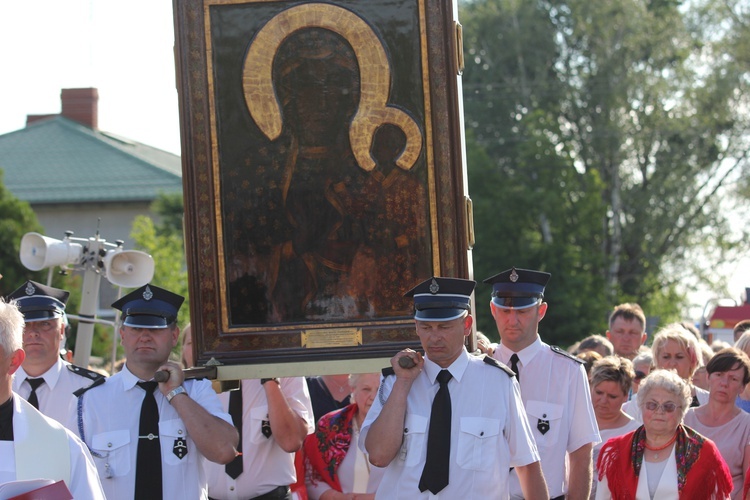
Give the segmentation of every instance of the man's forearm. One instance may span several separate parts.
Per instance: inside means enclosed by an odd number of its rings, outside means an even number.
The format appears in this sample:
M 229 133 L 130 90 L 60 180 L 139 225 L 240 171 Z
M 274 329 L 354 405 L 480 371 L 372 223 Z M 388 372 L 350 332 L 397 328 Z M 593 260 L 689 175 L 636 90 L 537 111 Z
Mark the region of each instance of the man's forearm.
M 270 380 L 263 385 L 268 403 L 268 409 L 269 421 L 274 438 L 279 446 L 285 451 L 289 453 L 295 452 L 301 448 L 307 433 L 307 424 L 299 415 L 292 410 L 278 383 Z
M 537 461 L 525 466 L 519 466 L 515 468 L 525 500 L 545 499 L 549 498 L 548 490 L 545 479 L 543 475 L 540 462 Z
M 366 437 L 365 446 L 372 464 L 379 467 L 386 467 L 396 456 L 402 444 L 405 418 L 407 397 L 413 381 L 397 379 L 388 398 L 376 420 L 371 424 Z
M 589 499 L 593 475 L 592 458 L 592 451 L 593 445 L 589 443 L 569 454 L 569 461 L 570 467 L 568 492 L 566 496 L 567 500 L 584 500 Z
M 186 393 L 173 397 L 171 402 L 186 427 L 188 433 L 203 456 L 207 459 L 216 463 L 225 464 L 233 460 L 236 455 L 236 449 L 239 439 L 237 430 L 230 424 L 210 413 Z

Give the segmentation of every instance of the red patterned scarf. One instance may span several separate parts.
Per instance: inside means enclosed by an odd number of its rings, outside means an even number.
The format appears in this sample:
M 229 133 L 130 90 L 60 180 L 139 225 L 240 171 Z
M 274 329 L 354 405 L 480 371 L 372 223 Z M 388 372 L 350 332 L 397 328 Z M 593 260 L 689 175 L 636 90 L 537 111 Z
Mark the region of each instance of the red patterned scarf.
M 341 409 L 327 414 L 319 420 L 316 432 L 306 437 L 304 444 L 306 458 L 309 462 L 311 471 L 311 483 L 316 484 L 322 480 L 338 493 L 342 491 L 337 473 L 338 467 L 345 458 L 351 444 L 352 432 L 352 420 L 358 411 L 357 405 L 353 403 Z
M 680 498 L 725 499 L 731 492 L 733 487 L 731 475 L 727 466 L 713 442 L 707 439 L 688 427 L 681 425 L 677 429 L 677 437 L 675 447 L 675 454 L 677 465 L 678 489 Z M 613 500 L 635 499 L 646 440 L 645 428 L 641 426 L 636 430 L 625 435 L 610 439 L 602 448 L 597 463 L 598 477 L 600 481 L 606 476 Z

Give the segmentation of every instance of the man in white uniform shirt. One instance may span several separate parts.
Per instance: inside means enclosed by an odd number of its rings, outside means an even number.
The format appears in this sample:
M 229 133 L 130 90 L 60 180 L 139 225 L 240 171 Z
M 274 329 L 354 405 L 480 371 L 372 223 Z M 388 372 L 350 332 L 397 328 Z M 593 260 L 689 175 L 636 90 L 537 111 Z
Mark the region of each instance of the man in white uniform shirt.
M 416 331 L 426 355 L 407 349 L 390 359 L 392 368 L 385 370 L 378 396 L 369 410 L 361 430 L 359 445 L 369 454 L 370 461 L 374 466 L 387 467 L 376 494 L 377 499 L 409 499 L 438 497 L 448 499 L 508 499 L 509 468 L 515 467 L 527 499 L 548 498 L 536 448 L 525 415 L 517 383 L 510 370 L 493 359 L 469 355 L 464 346 L 465 338 L 471 334 L 473 319 L 470 313 L 470 298 L 476 282 L 470 280 L 432 277 L 406 294 L 414 298 Z M 403 368 L 401 363 L 414 365 Z
M 314 431 L 313 411 L 304 377 L 272 378 L 241 381 L 241 401 L 234 404 L 241 405 L 241 418 L 232 412 L 232 399 L 239 396 L 238 391 L 232 391 L 220 395 L 223 410 L 228 411 L 239 420 L 234 424 L 240 428 L 242 455 L 237 457 L 235 463 L 224 465 L 205 462 L 210 498 L 220 500 L 238 500 L 257 499 L 270 500 L 291 499 L 290 485 L 297 481 L 293 454 L 301 448 L 305 437 Z
M 208 380 L 185 380 L 183 371 L 177 363 L 168 361 L 171 350 L 178 342 L 180 332 L 175 322 L 184 297 L 152 285 L 145 285 L 115 302 L 112 306 L 122 311 L 120 333 L 127 360 L 122 371 L 107 379 L 105 383 L 82 394 L 79 399 L 79 433 L 92 452 L 108 500 L 127 499 L 207 499 L 207 484 L 203 466 L 203 458 L 225 464 L 235 459 L 238 434 Z M 169 372 L 166 381 L 156 382 L 156 372 Z
M 8 298 L 15 301 L 24 318 L 25 324 L 23 338 L 23 346 L 26 356 L 22 365 L 16 373 L 13 383 L 13 390 L 47 416 L 56 420 L 76 433 L 75 414 L 77 398 L 74 394 L 78 390 L 103 381 L 103 375 L 71 364 L 60 358 L 61 345 L 65 338 L 65 306 L 69 295 L 68 291 L 46 286 L 32 281 L 28 281 L 10 294 Z
M 540 455 L 542 468 L 551 498 L 582 500 L 589 498 L 592 476 L 592 448 L 600 439 L 583 362 L 560 349 L 542 342 L 537 332 L 539 323 L 546 313 L 547 303 L 543 302 L 544 290 L 550 277 L 549 273 L 513 268 L 483 281 L 493 285 L 491 309 L 501 340 L 494 352 L 495 358 L 511 367 L 519 379 L 521 395 Z M 524 498 L 514 470 L 511 480 L 511 499 Z
M 0 298 L 0 485 L 20 481 L 44 480 L 55 481 L 62 480 L 75 499 L 80 500 L 104 499 L 104 494 L 90 454 L 83 443 L 69 430 L 56 421 L 46 417 L 26 401 L 12 391 L 12 379 L 24 360 L 25 354 L 22 348 L 23 317 L 14 303 L 7 303 Z M 41 485 L 26 486 L 23 491 L 35 489 Z M 22 493 L 16 489 L 12 496 Z M 22 486 L 16 483 L 15 488 Z M 8 498 L 1 493 L 0 497 Z

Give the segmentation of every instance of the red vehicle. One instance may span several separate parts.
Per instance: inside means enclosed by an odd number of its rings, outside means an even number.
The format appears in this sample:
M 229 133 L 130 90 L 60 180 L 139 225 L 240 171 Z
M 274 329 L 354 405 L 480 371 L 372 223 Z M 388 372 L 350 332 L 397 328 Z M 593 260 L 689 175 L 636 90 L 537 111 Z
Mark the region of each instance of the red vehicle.
M 713 299 L 708 301 L 704 307 L 701 322 L 701 333 L 703 337 L 709 344 L 716 340 L 721 340 L 734 345 L 733 330 L 736 324 L 745 319 L 750 319 L 750 288 L 746 288 L 740 303 L 732 299 Z

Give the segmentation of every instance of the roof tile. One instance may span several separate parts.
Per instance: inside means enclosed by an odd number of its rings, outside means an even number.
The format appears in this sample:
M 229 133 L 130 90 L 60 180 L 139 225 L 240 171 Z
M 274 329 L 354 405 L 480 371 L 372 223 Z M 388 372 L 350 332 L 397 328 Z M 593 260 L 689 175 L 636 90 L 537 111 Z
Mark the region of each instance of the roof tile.
M 182 190 L 180 156 L 108 133 L 91 129 L 61 116 L 56 116 L 50 119 L 34 123 L 20 130 L 0 135 L 0 167 L 4 172 L 4 184 L 16 197 L 34 204 L 108 202 L 153 200 L 161 193 L 174 193 Z

